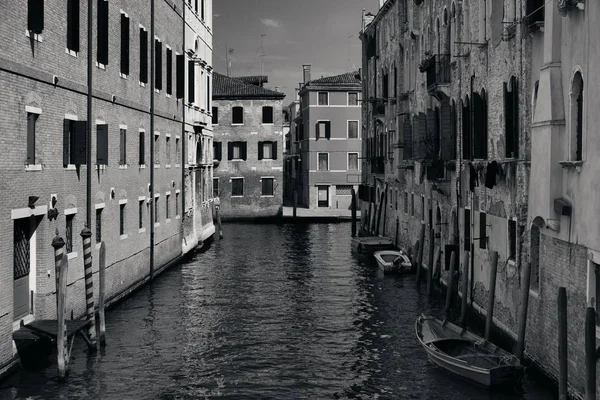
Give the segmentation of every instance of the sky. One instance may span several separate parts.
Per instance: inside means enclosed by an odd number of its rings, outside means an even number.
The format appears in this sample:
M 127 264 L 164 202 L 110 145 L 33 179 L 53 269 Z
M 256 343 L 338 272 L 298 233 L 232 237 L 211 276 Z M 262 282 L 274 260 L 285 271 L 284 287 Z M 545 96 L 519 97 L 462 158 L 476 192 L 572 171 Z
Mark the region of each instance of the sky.
M 266 86 L 270 88 L 277 86 L 286 94 L 283 105 L 288 105 L 294 100 L 295 94 L 294 90 L 302 80 L 302 64 L 311 64 L 311 79 L 338 74 L 360 69 L 361 64 L 361 43 L 359 39 L 361 24 L 362 10 L 376 14 L 380 0 L 213 0 L 213 66 L 217 72 L 227 74 L 227 49 L 234 49 L 230 52 L 231 64 L 231 76 L 260 75 L 260 52 L 262 39 L 262 53 L 267 55 L 263 58 L 263 75 L 268 75 L 270 81 Z

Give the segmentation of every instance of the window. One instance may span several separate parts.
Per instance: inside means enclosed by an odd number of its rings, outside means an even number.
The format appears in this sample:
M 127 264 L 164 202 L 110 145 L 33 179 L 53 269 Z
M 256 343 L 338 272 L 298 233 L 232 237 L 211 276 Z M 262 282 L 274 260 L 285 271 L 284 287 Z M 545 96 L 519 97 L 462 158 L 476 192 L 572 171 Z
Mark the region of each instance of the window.
M 44 28 L 44 0 L 28 0 L 28 8 L 27 12 L 28 14 L 28 18 L 27 29 L 35 34 L 41 34 Z
M 183 99 L 184 95 L 185 81 L 185 60 L 183 54 L 176 54 L 176 99 Z
M 222 143 L 217 141 L 213 141 L 213 159 L 216 160 L 221 161 L 222 157 Z
M 321 138 L 323 138 L 330 139 L 331 135 L 331 125 L 330 121 L 319 121 L 318 123 L 317 121 L 316 132 L 316 138 L 317 140 Z
M 145 132 L 140 130 L 139 135 L 139 165 L 145 165 Z
M 120 204 L 120 222 L 119 233 L 120 235 L 124 235 L 125 233 L 125 209 L 126 203 L 122 204 Z
M 228 160 L 246 160 L 247 142 L 228 142 Z
M 159 223 L 159 199 L 161 199 L 157 196 L 155 196 L 154 203 L 154 222 L 155 224 Z
M 180 160 L 181 156 L 180 139 L 180 138 L 176 136 L 175 139 L 175 153 L 176 151 L 175 158 L 176 158 L 175 163 L 177 164 Z
M 411 216 L 414 216 L 415 214 L 415 206 L 414 193 L 411 193 Z
M 188 103 L 194 103 L 195 101 L 195 66 L 194 61 L 188 61 Z
M 232 107 L 232 124 L 243 124 L 244 122 L 244 112 L 243 107 L 237 106 L 236 107 Z
M 273 124 L 273 107 L 269 106 L 265 106 L 263 107 L 262 108 L 262 123 L 265 124 Z
M 138 205 L 138 227 L 139 229 L 143 229 L 144 227 L 144 220 L 143 215 L 144 215 L 143 211 L 144 207 L 144 200 L 139 200 Z
M 201 2 L 201 18 L 204 22 L 205 18 L 205 0 L 200 0 Z
M 264 196 L 273 196 L 274 194 L 274 178 L 261 178 L 262 188 L 261 195 Z
M 170 218 L 170 195 L 168 194 L 166 194 L 165 210 L 166 214 L 166 219 L 169 220 Z
M 213 106 L 212 109 L 212 125 L 218 125 L 219 116 L 218 115 L 218 107 Z
M 328 92 L 318 92 L 318 105 L 329 105 L 329 103 Z
M 516 241 L 517 237 L 517 226 L 516 221 L 512 220 L 508 220 L 508 239 L 509 244 L 508 255 L 508 259 L 511 260 L 516 261 L 517 245 Z
M 235 197 L 242 197 L 244 194 L 244 179 L 242 178 L 233 178 L 231 179 L 232 185 L 232 196 Z
M 160 164 L 160 145 L 159 147 L 160 142 L 159 139 L 160 135 L 155 133 L 154 140 L 154 159 L 155 157 L 154 163 L 156 164 Z
M 328 171 L 329 169 L 329 154 L 327 153 L 318 153 L 318 170 L 321 171 Z
M 470 160 L 472 156 L 471 147 L 471 120 L 470 103 L 468 95 L 463 103 L 462 112 L 462 151 L 463 159 Z
M 96 234 L 95 232 L 96 239 L 96 243 L 100 243 L 102 240 L 102 214 L 103 208 L 98 208 L 100 209 L 96 209 Z
M 70 52 L 77 53 L 80 51 L 80 9 L 79 0 L 67 0 L 67 48 Z
M 464 224 L 463 228 L 464 246 L 464 251 L 470 251 L 471 239 L 471 219 L 470 210 L 465 208 L 464 213 Z
M 127 164 L 126 155 L 126 139 L 127 133 L 126 129 L 120 129 L 120 160 L 119 164 L 121 165 L 125 165 Z
M 351 171 L 357 171 L 359 170 L 358 157 L 358 153 L 348 153 L 348 170 Z
M 140 74 L 139 81 L 144 84 L 148 84 L 148 31 L 141 27 L 140 28 Z
M 473 125 L 472 129 L 473 145 L 473 157 L 476 159 L 488 159 L 488 153 L 487 145 L 488 139 L 488 111 L 486 94 L 485 90 L 482 90 L 481 95 L 477 93 L 472 93 L 473 111 Z
M 421 196 L 421 218 L 424 222 L 425 220 L 425 197 L 423 196 Z
M 487 239 L 486 218 L 486 213 L 480 212 L 479 217 L 480 217 L 479 224 L 480 227 L 479 232 L 479 248 L 482 249 L 486 249 L 487 245 Z
M 176 216 L 179 216 L 179 202 L 180 194 L 178 190 L 175 194 L 175 208 Z
M 130 34 L 130 21 L 129 17 L 125 14 L 121 12 L 121 29 L 120 68 L 120 73 L 125 76 L 129 75 L 130 66 L 129 63 L 129 56 Z
M 404 192 L 404 213 L 407 214 L 408 214 L 408 193 L 406 192 Z
M 399 193 L 397 189 L 393 192 L 395 193 L 394 198 L 394 204 L 395 202 L 394 208 L 397 212 L 398 208 L 399 196 Z
M 158 39 L 155 38 L 154 44 L 155 46 L 155 89 L 160 91 L 162 88 L 162 42 Z
M 213 178 L 213 197 L 215 198 L 219 197 L 219 178 L 217 177 L 218 178 Z
M 518 88 L 516 79 L 513 75 L 510 80 L 510 84 L 508 85 L 504 82 L 504 104 L 505 126 L 506 148 L 505 154 L 507 158 L 518 158 L 519 154 L 519 131 L 518 126 L 519 118 L 518 109 L 519 111 Z
M 96 124 L 96 165 L 108 165 L 108 125 L 104 124 Z
M 277 159 L 277 141 L 267 141 L 263 142 L 259 141 L 258 144 L 258 160 L 267 159 Z
M 576 161 L 582 161 L 583 159 L 582 155 L 583 139 L 583 120 L 584 98 L 584 84 L 581 73 L 579 71 L 575 73 L 572 84 L 571 93 L 571 113 L 570 117 L 571 125 L 571 160 Z
M 65 241 L 66 253 L 72 253 L 73 251 L 73 223 L 74 215 L 76 214 L 68 214 L 70 215 L 66 215 L 66 220 Z
M 36 125 L 39 114 L 27 112 L 27 146 L 26 150 L 27 164 L 32 165 L 36 164 Z
M 166 93 L 169 95 L 173 94 L 172 93 L 172 62 L 173 64 L 172 55 L 172 49 L 167 47 L 166 50 Z
M 358 106 L 358 93 L 356 92 L 351 92 L 349 93 L 348 94 L 348 105 L 351 106 Z
M 207 75 L 206 80 L 206 110 L 210 110 L 211 108 L 211 85 L 210 76 Z
M 336 185 L 336 196 L 351 196 L 353 187 L 352 185 Z
M 348 121 L 348 130 L 347 137 L 352 139 L 356 139 L 360 136 L 358 134 L 359 122 L 357 121 Z
M 170 136 L 167 135 L 166 138 L 165 153 L 166 151 L 166 164 L 171 164 L 171 140 Z
M 108 40 L 109 32 L 109 2 L 106 0 L 98 0 L 97 27 L 97 59 L 98 63 L 104 65 L 108 65 L 108 56 L 109 38 Z
M 87 121 L 76 121 L 65 119 L 63 125 L 63 164 L 66 168 L 67 165 L 86 165 L 87 161 L 87 145 Z

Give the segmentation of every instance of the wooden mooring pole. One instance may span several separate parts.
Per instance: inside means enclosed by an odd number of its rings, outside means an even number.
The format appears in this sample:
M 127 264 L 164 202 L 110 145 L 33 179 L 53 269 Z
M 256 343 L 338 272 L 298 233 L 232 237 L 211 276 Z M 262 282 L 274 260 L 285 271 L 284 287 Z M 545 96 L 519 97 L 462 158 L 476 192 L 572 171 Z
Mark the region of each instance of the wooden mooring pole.
M 429 234 L 429 239 L 430 237 L 429 243 L 428 262 L 427 275 L 426 280 L 427 278 L 427 297 L 430 298 L 432 293 L 432 288 L 434 261 L 434 257 L 435 245 L 434 247 L 435 232 L 433 228 L 431 228 Z
M 515 354 L 522 362 L 524 359 L 524 349 L 527 318 L 528 311 L 529 291 L 530 285 L 531 263 L 525 263 L 523 272 L 521 292 L 520 296 L 521 312 L 519 318 L 519 328 Z
M 98 346 L 105 346 L 106 342 L 105 312 L 105 286 L 106 254 L 106 246 L 104 242 L 101 242 L 99 253 L 99 291 L 98 302 L 99 324 Z
M 495 298 L 495 293 L 497 272 L 498 254 L 496 251 L 491 251 L 491 263 L 490 278 L 488 296 L 488 302 L 487 306 L 486 315 L 485 332 L 484 337 L 486 340 L 490 340 L 491 331 L 493 323 L 493 313 Z
M 421 224 L 419 239 L 419 246 L 418 250 L 417 261 L 416 280 L 418 285 L 420 284 L 421 276 L 420 278 L 421 273 L 423 258 L 424 248 L 425 228 L 425 224 L 423 221 Z
M 357 205 L 356 192 L 354 188 L 352 188 L 351 191 L 351 218 L 352 222 L 351 229 L 351 235 L 353 238 L 356 237 L 357 231 L 356 221 L 357 217 Z
M 567 319 L 567 296 L 565 287 L 559 287 L 557 303 L 558 307 L 558 345 L 559 367 L 559 400 L 568 400 L 567 383 L 568 385 L 568 355 L 567 330 L 568 326 Z
M 297 214 L 298 195 L 298 194 L 296 190 L 294 190 L 293 197 L 293 218 L 296 218 Z
M 222 228 L 220 210 L 220 205 L 216 205 L 215 208 L 216 217 L 217 221 L 217 227 L 218 231 L 219 239 L 223 239 L 223 235 Z M 295 213 L 295 207 L 294 210 L 294 217 L 296 216 Z
M 377 213 L 377 220 L 375 230 L 375 235 L 379 237 L 380 230 L 380 226 L 382 213 L 384 206 L 383 204 L 384 200 L 384 192 L 382 191 L 380 195 L 380 200 Z
M 454 287 L 454 277 L 456 266 L 455 267 L 456 261 L 456 252 L 452 250 L 450 258 L 450 263 L 449 278 L 447 284 L 446 300 L 445 307 L 445 319 L 448 320 L 450 316 L 450 312 L 452 299 L 452 295 Z
M 399 217 L 396 217 L 396 221 L 395 236 L 395 246 L 398 247 L 398 243 L 399 227 Z
M 94 301 L 93 278 L 91 240 L 92 232 L 86 224 L 80 234 L 83 239 L 84 271 L 85 292 L 86 306 L 86 317 L 90 324 L 88 329 L 89 345 L 90 349 L 94 350 L 96 345 L 96 327 L 95 318 Z
M 66 319 L 66 283 L 68 268 L 68 259 L 64 251 L 65 242 L 58 234 L 58 230 L 56 230 L 56 235 L 52 242 L 52 247 L 54 248 L 55 264 L 56 297 L 57 327 L 57 338 L 56 342 L 57 348 L 57 356 L 58 378 L 60 382 L 64 382 L 66 379 L 68 361 L 66 357 L 67 350 Z
M 467 293 L 469 285 L 469 259 L 470 253 L 466 252 L 464 257 L 463 264 L 463 268 L 462 275 L 463 279 L 461 291 L 461 310 L 460 325 L 464 328 L 466 328 L 467 318 Z
M 598 350 L 596 346 L 596 310 L 592 307 L 587 307 L 586 311 L 585 328 L 585 349 L 586 371 L 586 400 L 596 400 L 596 374 L 598 354 Z

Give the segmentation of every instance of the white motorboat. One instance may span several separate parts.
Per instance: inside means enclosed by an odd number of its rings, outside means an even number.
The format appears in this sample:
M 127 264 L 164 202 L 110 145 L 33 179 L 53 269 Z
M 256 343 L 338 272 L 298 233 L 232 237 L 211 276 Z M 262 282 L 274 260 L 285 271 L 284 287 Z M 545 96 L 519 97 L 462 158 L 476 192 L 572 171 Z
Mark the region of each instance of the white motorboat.
M 412 268 L 412 264 L 410 260 L 406 254 L 402 251 L 390 250 L 376 251 L 374 255 L 380 269 L 382 269 L 384 273 L 407 273 L 411 272 Z

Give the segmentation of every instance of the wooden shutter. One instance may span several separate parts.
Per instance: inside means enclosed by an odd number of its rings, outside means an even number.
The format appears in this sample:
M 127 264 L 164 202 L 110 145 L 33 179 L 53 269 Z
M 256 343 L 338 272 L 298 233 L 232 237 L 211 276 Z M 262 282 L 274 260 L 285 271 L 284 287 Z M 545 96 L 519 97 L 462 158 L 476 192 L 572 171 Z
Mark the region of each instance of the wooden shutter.
M 162 43 L 158 40 L 155 39 L 155 69 L 156 67 L 155 74 L 155 88 L 158 90 L 162 90 Z
M 172 50 L 168 48 L 166 50 L 166 91 L 168 95 L 172 94 Z
M 326 139 L 330 139 L 331 137 L 331 123 L 330 121 L 326 121 L 325 124 L 325 133 Z
M 483 158 L 482 153 L 482 143 L 484 139 L 484 135 L 483 128 L 485 122 L 484 119 L 484 113 L 483 104 L 481 98 L 477 93 L 472 93 L 473 101 L 473 131 L 474 149 L 473 158 L 478 159 Z
M 277 141 L 273 141 L 272 144 L 272 159 L 275 160 L 277 159 L 277 149 L 278 143 Z
M 241 155 L 241 159 L 246 160 L 247 158 L 247 142 L 241 142 L 241 147 L 240 151 Z
M 440 115 L 441 113 L 441 143 L 440 147 L 441 151 L 441 160 L 452 160 L 452 148 L 453 144 L 452 135 L 452 118 L 451 107 L 448 102 L 443 102 L 441 105 Z
M 233 142 L 228 142 L 228 160 L 232 160 L 233 158 Z
M 142 28 L 140 28 L 140 82 L 147 83 L 148 81 L 148 32 Z
M 184 96 L 185 84 L 184 85 L 185 79 L 185 71 L 184 54 L 179 55 L 179 53 L 176 57 L 176 98 L 181 100 Z
M 71 134 L 71 129 L 72 121 L 65 119 L 63 121 L 63 166 L 67 167 L 66 166 L 70 164 Z
M 316 140 L 320 139 L 321 134 L 320 130 L 321 126 L 321 123 L 319 122 L 317 122 L 316 127 Z
M 126 165 L 126 130 L 124 129 L 120 129 L 120 165 Z
M 86 165 L 87 159 L 86 148 L 87 150 L 87 121 L 74 121 L 74 135 L 72 135 L 72 144 L 71 151 L 72 149 L 71 159 L 72 163 L 76 165 Z
M 121 74 L 129 75 L 130 66 L 129 61 L 129 50 L 130 40 L 129 35 L 130 23 L 130 19 L 123 14 L 121 14 L 121 52 L 120 56 L 121 60 Z
M 485 249 L 486 247 L 486 213 L 480 213 L 479 236 L 479 248 L 481 249 Z
M 27 118 L 27 164 L 31 165 L 35 164 L 35 125 L 38 114 L 28 113 Z
M 79 0 L 68 0 L 67 9 L 67 48 L 73 51 L 78 52 L 80 51 L 80 9 Z
M 97 22 L 98 26 L 97 30 L 98 34 L 97 41 L 97 54 L 98 62 L 102 64 L 107 65 L 109 60 L 108 57 L 108 41 L 109 31 L 108 27 L 109 19 L 109 2 L 105 0 L 98 0 L 98 9 Z
M 431 158 L 435 152 L 435 133 L 436 135 L 435 128 L 435 113 L 433 109 L 427 109 L 426 116 L 427 124 L 426 122 L 427 128 L 426 135 L 424 139 L 424 152 L 423 157 Z
M 194 103 L 195 101 L 195 72 L 194 61 L 188 61 L 188 103 Z
M 96 147 L 97 156 L 96 165 L 108 165 L 108 125 L 96 125 L 97 136 Z
M 44 26 L 44 0 L 28 0 L 28 30 L 36 34 L 42 33 Z
M 413 133 L 413 129 L 410 121 L 406 120 L 403 126 L 403 139 L 404 143 L 403 154 L 403 158 L 406 160 L 411 159 L 413 155 L 413 138 L 412 140 Z
M 139 133 L 139 164 L 144 166 L 145 162 L 145 131 L 144 133 L 143 131 Z
M 263 147 L 264 142 L 260 141 L 258 143 L 258 160 L 262 160 L 264 158 L 264 154 Z

